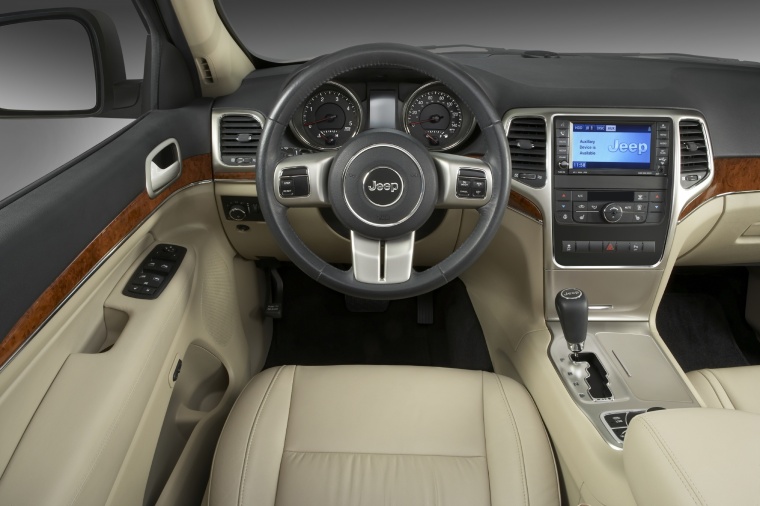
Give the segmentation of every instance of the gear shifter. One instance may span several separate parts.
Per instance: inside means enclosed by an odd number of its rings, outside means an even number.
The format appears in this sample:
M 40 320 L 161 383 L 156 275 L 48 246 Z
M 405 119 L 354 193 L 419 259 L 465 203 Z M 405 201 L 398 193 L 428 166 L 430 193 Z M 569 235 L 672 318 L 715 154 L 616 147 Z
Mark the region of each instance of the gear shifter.
M 588 322 L 588 306 L 586 296 L 580 289 L 569 288 L 563 290 L 558 293 L 555 299 L 555 306 L 568 347 L 573 354 L 574 359 L 578 359 L 578 355 L 583 349 L 587 334 Z

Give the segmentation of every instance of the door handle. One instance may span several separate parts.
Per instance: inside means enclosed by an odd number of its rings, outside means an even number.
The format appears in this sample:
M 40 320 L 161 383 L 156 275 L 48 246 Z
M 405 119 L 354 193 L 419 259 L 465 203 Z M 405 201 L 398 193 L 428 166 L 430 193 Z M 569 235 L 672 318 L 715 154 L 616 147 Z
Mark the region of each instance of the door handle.
M 146 189 L 150 198 L 154 198 L 181 176 L 182 164 L 179 145 L 175 138 L 171 138 L 164 141 L 154 148 L 149 154 L 146 159 L 145 171 L 146 175 Z

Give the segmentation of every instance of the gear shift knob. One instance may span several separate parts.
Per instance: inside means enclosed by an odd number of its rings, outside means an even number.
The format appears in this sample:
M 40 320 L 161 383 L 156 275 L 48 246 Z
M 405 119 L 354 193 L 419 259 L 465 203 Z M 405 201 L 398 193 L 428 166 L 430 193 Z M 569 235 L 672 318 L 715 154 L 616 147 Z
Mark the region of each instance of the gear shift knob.
M 555 305 L 562 329 L 569 348 L 572 353 L 576 354 L 582 351 L 586 340 L 588 324 L 588 306 L 585 294 L 580 289 L 571 288 L 562 290 L 558 293 L 555 299 Z

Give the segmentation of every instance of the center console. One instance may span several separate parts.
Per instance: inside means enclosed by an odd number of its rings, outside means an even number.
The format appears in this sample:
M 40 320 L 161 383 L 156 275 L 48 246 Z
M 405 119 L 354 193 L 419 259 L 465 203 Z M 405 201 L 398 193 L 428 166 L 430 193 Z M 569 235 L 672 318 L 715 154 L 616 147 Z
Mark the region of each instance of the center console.
M 670 118 L 655 117 L 629 118 L 617 116 L 603 117 L 560 116 L 553 119 L 553 154 L 551 163 L 553 175 L 553 255 L 558 264 L 566 266 L 642 266 L 655 265 L 662 259 L 669 225 L 670 198 L 673 186 L 673 122 Z

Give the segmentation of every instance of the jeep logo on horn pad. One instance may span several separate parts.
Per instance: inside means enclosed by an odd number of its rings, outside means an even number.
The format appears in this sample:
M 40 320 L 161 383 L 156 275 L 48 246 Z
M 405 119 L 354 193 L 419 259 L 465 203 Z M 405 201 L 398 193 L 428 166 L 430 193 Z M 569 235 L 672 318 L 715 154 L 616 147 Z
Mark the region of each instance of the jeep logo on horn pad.
M 387 167 L 378 167 L 368 172 L 363 181 L 364 194 L 372 204 L 382 207 L 387 207 L 397 202 L 400 198 L 403 192 L 403 181 L 398 173 L 394 170 Z

